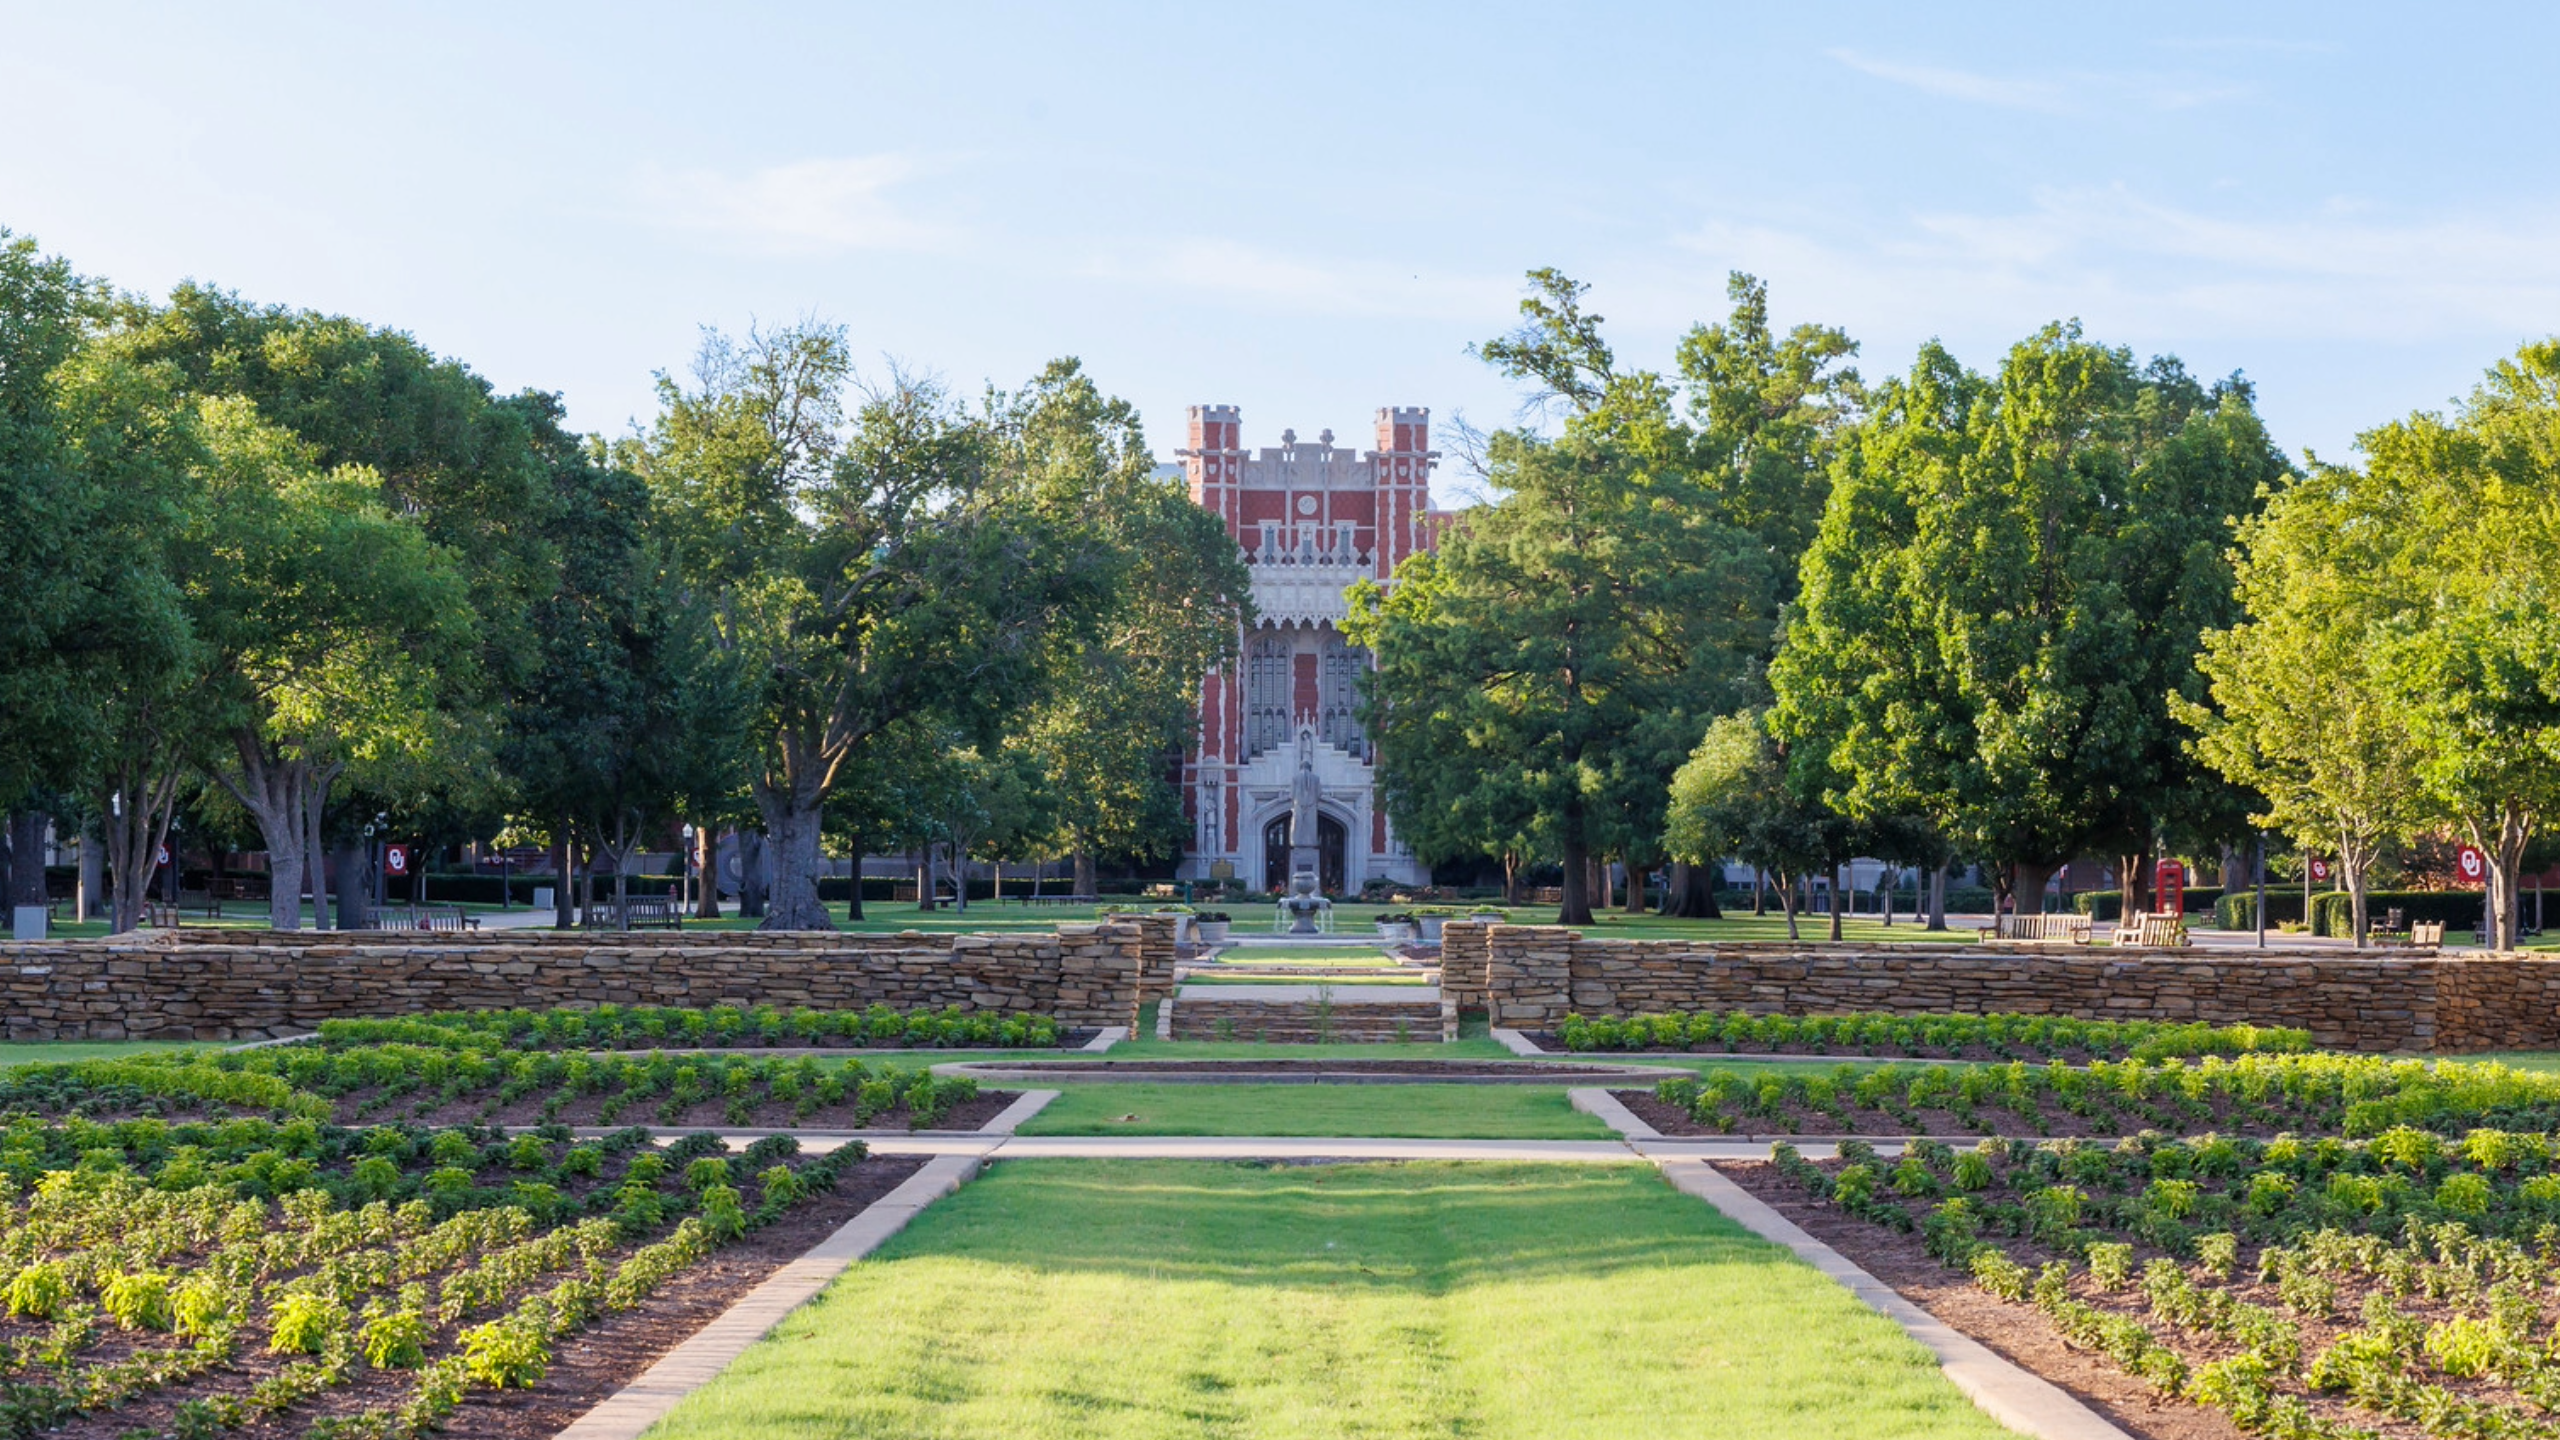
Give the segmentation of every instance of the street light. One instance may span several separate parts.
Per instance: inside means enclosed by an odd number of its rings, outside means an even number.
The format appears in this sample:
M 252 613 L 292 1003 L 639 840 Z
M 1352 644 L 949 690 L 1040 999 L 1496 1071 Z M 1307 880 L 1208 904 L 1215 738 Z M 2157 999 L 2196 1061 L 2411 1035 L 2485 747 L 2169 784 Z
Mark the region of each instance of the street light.
M 680 827 L 681 840 L 678 909 L 679 926 L 683 915 L 691 910 L 693 903 L 691 888 L 694 858 L 695 827 L 688 823 Z

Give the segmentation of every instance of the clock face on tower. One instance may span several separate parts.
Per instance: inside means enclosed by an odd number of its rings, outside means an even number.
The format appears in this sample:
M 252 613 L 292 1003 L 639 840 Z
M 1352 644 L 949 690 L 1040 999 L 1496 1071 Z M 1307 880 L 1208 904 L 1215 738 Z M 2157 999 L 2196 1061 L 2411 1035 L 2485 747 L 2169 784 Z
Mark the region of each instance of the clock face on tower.
M 1315 497 L 1311 495 L 1301 495 L 1297 498 L 1296 505 L 1297 510 L 1300 515 L 1312 515 L 1316 512 L 1318 503 Z

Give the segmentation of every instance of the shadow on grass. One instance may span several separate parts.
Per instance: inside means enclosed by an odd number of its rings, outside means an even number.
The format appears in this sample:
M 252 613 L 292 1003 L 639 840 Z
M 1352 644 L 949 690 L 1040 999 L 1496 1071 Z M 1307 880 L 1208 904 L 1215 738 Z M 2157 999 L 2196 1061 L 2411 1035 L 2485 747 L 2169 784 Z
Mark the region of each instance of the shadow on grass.
M 1413 1162 L 1343 1164 L 1041 1160 L 996 1162 L 985 1179 L 936 1206 L 878 1256 L 883 1261 L 925 1256 L 1074 1273 L 1106 1273 L 1255 1287 L 1301 1287 L 1445 1294 L 1482 1282 L 1606 1276 L 1702 1263 L 1793 1265 L 1792 1258 L 1668 1187 L 1648 1166 Z

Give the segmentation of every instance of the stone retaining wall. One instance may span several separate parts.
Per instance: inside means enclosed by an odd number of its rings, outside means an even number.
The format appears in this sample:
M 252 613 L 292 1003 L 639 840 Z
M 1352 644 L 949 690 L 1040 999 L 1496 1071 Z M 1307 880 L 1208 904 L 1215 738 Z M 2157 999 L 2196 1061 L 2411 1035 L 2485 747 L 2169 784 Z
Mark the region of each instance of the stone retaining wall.
M 1061 924 L 1055 934 L 819 936 L 830 944 L 740 946 L 741 932 L 710 932 L 682 945 L 620 943 L 629 937 L 554 935 L 529 944 L 507 931 L 472 937 L 469 943 L 390 932 L 312 932 L 283 938 L 240 931 L 249 944 L 66 941 L 0 945 L 0 1027 L 9 1039 L 241 1039 L 308 1030 L 327 1018 L 390 1016 L 440 1010 L 601 1004 L 757 1004 L 842 1009 L 881 1003 L 902 1009 L 941 1007 L 1046 1014 L 1067 1025 L 1135 1025 L 1142 937 L 1135 924 Z
M 1493 928 L 1490 922 L 1450 919 L 1443 923 L 1441 938 L 1442 993 L 1463 1013 L 1470 1014 L 1488 1009 L 1486 986 L 1487 934 Z
M 2256 951 L 1955 945 L 1721 944 L 1707 941 L 1588 939 L 1567 928 L 1504 925 L 1487 935 L 1487 1007 L 1495 1024 L 1526 1030 L 1552 1029 L 1569 1011 L 1592 1016 L 1717 1010 L 1804 1015 L 1856 1011 L 2054 1014 L 2096 1019 L 2150 1019 L 2300 1027 L 2326 1048 L 2465 1052 L 2514 1048 L 2560 1048 L 2560 961 L 2509 954 L 2477 958 L 2301 949 Z

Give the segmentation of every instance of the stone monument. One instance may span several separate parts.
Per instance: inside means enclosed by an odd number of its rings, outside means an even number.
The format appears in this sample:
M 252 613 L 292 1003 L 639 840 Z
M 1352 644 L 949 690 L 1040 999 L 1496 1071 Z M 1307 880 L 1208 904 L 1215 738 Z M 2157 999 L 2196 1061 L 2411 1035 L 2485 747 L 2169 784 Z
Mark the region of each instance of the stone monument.
M 1318 917 L 1331 908 L 1328 900 L 1320 894 L 1320 872 L 1319 819 L 1322 785 L 1313 767 L 1313 733 L 1302 730 L 1298 743 L 1299 765 L 1292 782 L 1289 836 L 1289 893 L 1279 902 L 1292 920 L 1290 934 L 1319 934 Z

